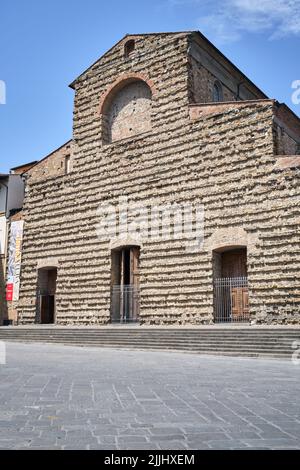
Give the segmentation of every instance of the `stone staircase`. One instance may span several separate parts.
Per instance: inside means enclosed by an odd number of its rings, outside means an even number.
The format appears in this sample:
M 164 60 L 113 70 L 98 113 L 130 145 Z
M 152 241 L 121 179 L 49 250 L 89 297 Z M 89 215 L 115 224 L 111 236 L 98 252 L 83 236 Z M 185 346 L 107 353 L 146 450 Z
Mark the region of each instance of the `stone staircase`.
M 269 357 L 290 359 L 294 350 L 291 346 L 295 340 L 300 340 L 300 328 L 281 327 L 276 328 L 258 327 L 216 327 L 182 328 L 112 327 L 95 328 L 87 327 L 76 328 L 68 327 L 44 327 L 35 326 L 31 327 L 0 327 L 0 341 L 15 342 L 31 342 L 52 343 L 77 346 L 136 349 L 145 350 L 160 350 L 177 351 L 204 354 L 237 356 L 254 357 Z

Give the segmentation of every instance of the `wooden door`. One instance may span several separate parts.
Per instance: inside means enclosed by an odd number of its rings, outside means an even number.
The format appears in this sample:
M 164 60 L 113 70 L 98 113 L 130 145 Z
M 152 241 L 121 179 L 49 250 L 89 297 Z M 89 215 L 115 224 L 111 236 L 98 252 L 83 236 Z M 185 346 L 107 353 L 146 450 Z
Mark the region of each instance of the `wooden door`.
M 140 251 L 139 247 L 132 247 L 130 250 L 130 284 L 132 287 L 131 310 L 132 319 L 137 320 L 139 316 L 140 311 L 139 296 L 139 287 L 140 283 L 139 276 L 139 263 Z
M 53 295 L 49 295 L 48 302 L 48 316 L 49 324 L 54 324 L 55 320 L 55 296 Z
M 236 320 L 240 317 L 241 318 L 247 316 L 249 313 L 249 299 L 248 288 L 246 287 L 233 287 L 231 290 L 231 294 L 232 316 L 235 321 Z
M 139 261 L 140 249 L 137 247 L 132 247 L 130 251 L 130 284 L 136 288 L 139 288 Z
M 48 296 L 44 295 L 43 295 L 41 296 L 40 297 L 40 308 L 41 324 L 45 324 L 47 323 L 46 319 L 47 321 L 48 303 Z
M 42 295 L 40 298 L 40 304 L 41 320 L 41 324 L 53 324 L 55 319 L 55 296 L 53 295 Z

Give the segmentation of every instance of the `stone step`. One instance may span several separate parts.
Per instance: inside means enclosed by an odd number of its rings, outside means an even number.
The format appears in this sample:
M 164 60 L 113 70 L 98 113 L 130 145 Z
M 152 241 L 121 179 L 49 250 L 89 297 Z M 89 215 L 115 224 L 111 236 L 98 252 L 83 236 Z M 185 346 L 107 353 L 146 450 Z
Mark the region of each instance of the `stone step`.
M 287 346 L 291 343 L 289 339 L 270 339 L 266 341 L 262 341 L 261 339 L 252 340 L 238 339 L 236 338 L 223 340 L 222 338 L 215 339 L 215 338 L 198 339 L 186 337 L 187 338 L 166 338 L 162 336 L 154 338 L 140 338 L 127 336 L 121 338 L 117 336 L 111 337 L 102 337 L 104 338 L 75 335 L 74 336 L 58 335 L 49 335 L 45 336 L 35 335 L 27 335 L 23 336 L 11 336 L 10 339 L 20 340 L 18 339 L 46 340 L 51 340 L 78 341 L 100 343 L 105 342 L 109 343 L 114 342 L 132 342 L 150 344 L 156 343 L 160 344 L 162 341 L 166 344 L 179 344 L 202 345 L 209 344 L 213 346 L 218 345 L 249 345 L 262 346 L 266 345 L 271 346 L 278 346 L 280 345 Z M 8 339 L 8 336 L 3 337 L 3 339 Z
M 47 333 L 33 332 L 35 333 L 28 332 L 16 333 L 0 332 L 0 338 L 24 338 L 28 337 L 35 338 L 58 338 L 62 337 L 67 338 L 78 338 L 96 340 L 109 340 L 116 339 L 127 340 L 125 339 L 153 341 L 163 339 L 166 341 L 176 341 L 211 342 L 241 342 L 246 343 L 250 342 L 255 343 L 262 343 L 264 342 L 269 343 L 288 342 L 295 339 L 300 339 L 300 331 L 298 335 L 292 335 L 278 336 L 274 335 L 269 337 L 258 335 L 256 337 L 235 335 L 229 336 L 230 335 L 225 336 L 219 335 L 220 336 L 210 335 L 201 336 L 187 334 L 183 335 L 174 335 L 170 336 L 162 333 L 158 335 L 148 335 L 130 334 L 122 335 L 117 333 L 106 335 L 83 333 L 73 333 L 67 334 L 63 332 L 60 334 L 55 333 L 54 335 L 52 331 Z
M 263 344 L 255 344 L 247 343 L 249 344 L 235 343 L 236 344 L 224 343 L 192 343 L 187 341 L 186 343 L 158 341 L 154 342 L 124 341 L 117 340 L 111 341 L 95 341 L 78 339 L 74 339 L 56 338 L 57 339 L 50 338 L 46 339 L 40 338 L 16 338 L 8 339 L 5 340 L 11 341 L 50 342 L 58 342 L 74 344 L 94 344 L 100 347 L 108 345 L 128 346 L 142 346 L 151 347 L 156 345 L 161 348 L 178 348 L 200 349 L 198 348 L 226 349 L 247 350 L 245 349 L 262 350 L 287 350 L 292 351 L 292 343 L 288 344 L 267 345 Z
M 216 331 L 209 330 L 203 331 L 184 330 L 178 331 L 173 331 L 159 330 L 155 331 L 151 330 L 147 330 L 141 331 L 136 329 L 130 330 L 125 329 L 123 330 L 106 329 L 100 330 L 82 330 L 72 329 L 68 330 L 62 329 L 57 330 L 53 329 L 42 329 L 38 330 L 32 329 L 25 330 L 25 329 L 0 328 L 0 335 L 22 335 L 26 334 L 35 335 L 62 335 L 60 334 L 71 335 L 77 334 L 84 335 L 109 336 L 113 335 L 124 336 L 132 335 L 137 336 L 143 336 L 148 337 L 164 335 L 165 336 L 186 337 L 186 335 L 198 337 L 232 337 L 238 336 L 239 337 L 263 337 L 267 338 L 272 337 L 300 336 L 300 330 L 274 331 L 266 333 L 265 331 L 245 331 L 235 330 L 231 332 L 222 330 Z
M 0 340 L 31 343 L 36 342 L 77 346 L 134 349 L 177 351 L 214 355 L 226 355 L 246 357 L 273 357 L 290 358 L 293 352 L 292 345 L 293 340 L 300 339 L 300 329 L 243 329 L 227 328 L 221 329 L 171 329 L 161 328 L 153 329 L 123 328 L 119 327 L 115 328 L 57 328 L 53 327 L 49 328 L 42 327 L 30 328 L 6 327 L 8 328 L 0 328 Z
M 251 357 L 282 357 L 291 358 L 292 350 L 278 349 L 279 350 L 259 349 L 254 348 L 252 349 L 226 348 L 218 348 L 220 349 L 206 347 L 200 348 L 195 348 L 183 347 L 179 348 L 175 346 L 154 345 L 154 344 L 148 347 L 144 344 L 137 345 L 120 343 L 103 344 L 89 343 L 80 343 L 76 341 L 67 342 L 62 340 L 58 340 L 56 341 L 41 341 L 41 343 L 63 344 L 71 346 L 92 347 L 120 349 L 157 350 L 178 351 L 203 354 L 218 355 L 248 356 Z M 25 340 L 23 342 L 30 343 L 33 341 Z
M 245 345 L 266 345 L 275 347 L 279 345 L 290 345 L 294 340 L 294 338 L 283 338 L 285 339 L 272 338 L 264 340 L 261 338 L 257 338 L 252 340 L 247 338 L 246 339 L 232 338 L 191 338 L 188 336 L 184 338 L 170 338 L 162 336 L 150 338 L 142 338 L 126 336 L 121 338 L 117 336 L 111 337 L 99 337 L 72 335 L 73 336 L 59 335 L 51 335 L 43 336 L 37 335 L 15 336 L 0 336 L 0 338 L 7 339 L 31 339 L 33 340 L 62 339 L 66 341 L 72 340 L 88 342 L 113 342 L 111 341 L 124 342 L 128 341 L 133 342 L 143 342 L 148 343 L 163 342 L 166 344 L 171 344 L 175 343 L 182 344 L 208 344 L 215 345 L 224 344 Z
M 169 348 L 200 349 L 213 349 L 256 350 L 260 350 L 262 351 L 267 350 L 271 351 L 275 349 L 278 351 L 280 350 L 287 351 L 292 351 L 290 344 L 282 344 L 266 345 L 262 344 L 226 343 L 199 343 L 187 341 L 183 342 L 176 342 L 156 340 L 157 341 L 134 341 L 130 339 L 122 340 L 118 339 L 97 341 L 88 339 L 76 338 L 66 338 L 62 337 L 56 338 L 37 338 L 28 337 L 24 338 L 12 338 L 11 341 L 21 341 L 32 342 L 36 341 L 47 342 L 60 342 L 68 344 L 74 344 L 104 346 L 129 346 L 138 347 L 142 346 L 149 347 Z

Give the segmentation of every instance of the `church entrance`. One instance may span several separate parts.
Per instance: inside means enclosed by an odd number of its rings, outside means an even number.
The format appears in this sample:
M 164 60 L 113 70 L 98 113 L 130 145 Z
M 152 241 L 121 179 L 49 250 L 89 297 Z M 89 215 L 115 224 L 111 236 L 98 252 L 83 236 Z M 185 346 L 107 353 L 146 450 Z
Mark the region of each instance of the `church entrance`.
M 224 251 L 217 251 L 213 253 L 214 269 L 214 319 L 216 323 L 229 322 L 249 322 L 249 299 L 248 288 L 247 265 L 247 252 L 246 248 L 236 248 Z
M 38 317 L 39 323 L 44 324 L 55 324 L 55 306 L 56 292 L 57 270 L 56 268 L 43 268 L 38 271 Z
M 140 307 L 139 294 L 139 266 L 140 248 L 133 246 L 131 247 L 122 247 L 124 248 L 112 251 L 112 264 L 111 279 L 112 283 L 111 302 L 111 323 L 125 323 L 138 322 L 139 320 Z

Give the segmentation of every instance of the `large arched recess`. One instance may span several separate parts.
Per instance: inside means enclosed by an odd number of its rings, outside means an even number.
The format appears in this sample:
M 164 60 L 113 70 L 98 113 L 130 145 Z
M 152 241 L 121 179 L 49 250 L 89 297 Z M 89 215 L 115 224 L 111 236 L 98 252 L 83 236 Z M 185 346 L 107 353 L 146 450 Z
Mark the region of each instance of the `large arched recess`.
M 104 94 L 101 100 L 100 109 L 102 120 L 102 129 L 103 143 L 108 143 L 132 137 L 151 130 L 152 125 L 151 121 L 152 105 L 153 96 L 155 92 L 152 82 L 145 77 L 139 74 L 120 77 Z

